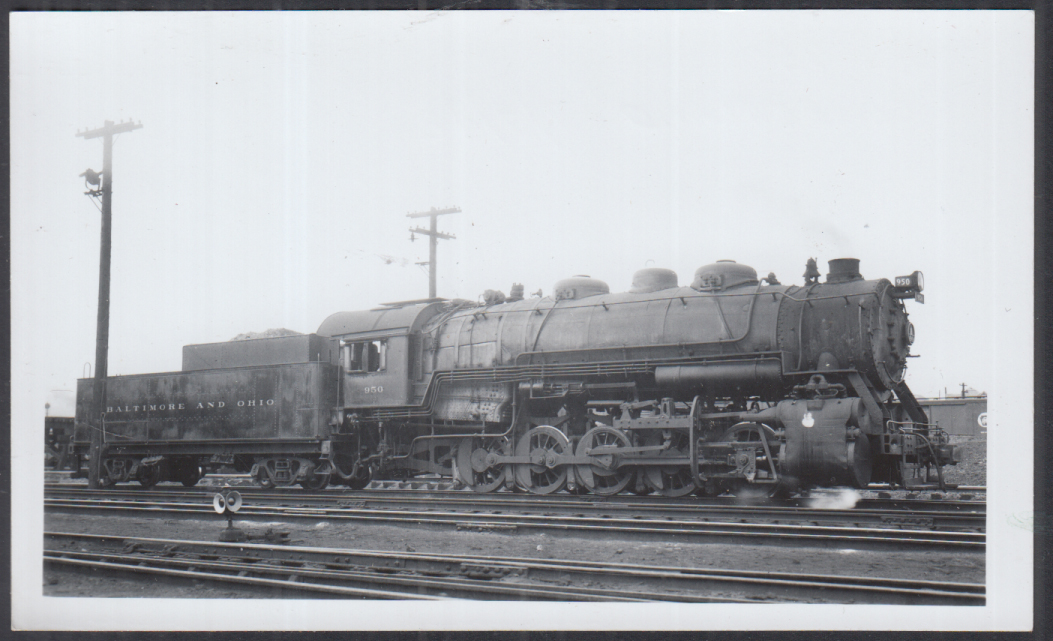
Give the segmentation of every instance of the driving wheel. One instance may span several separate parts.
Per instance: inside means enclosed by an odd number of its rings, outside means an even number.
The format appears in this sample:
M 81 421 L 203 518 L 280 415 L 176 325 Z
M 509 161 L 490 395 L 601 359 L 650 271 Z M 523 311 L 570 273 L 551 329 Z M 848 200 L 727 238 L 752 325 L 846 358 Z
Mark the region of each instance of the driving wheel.
M 622 431 L 606 426 L 601 426 L 592 429 L 584 434 L 578 444 L 576 453 L 578 457 L 588 456 L 594 460 L 594 464 L 575 466 L 576 476 L 586 488 L 597 495 L 614 495 L 626 488 L 634 479 L 634 471 L 630 468 L 616 469 L 619 456 L 616 452 L 595 454 L 591 451 L 600 448 L 631 448 L 631 442 Z
M 556 428 L 549 426 L 538 426 L 527 431 L 520 439 L 516 446 L 515 457 L 530 457 L 530 464 L 516 464 L 515 469 L 515 480 L 518 485 L 529 492 L 536 494 L 549 494 L 559 491 L 567 484 L 567 467 L 556 463 L 555 459 L 570 452 L 570 443 L 566 436 Z
M 670 497 L 683 497 L 695 491 L 696 485 L 691 476 L 691 469 L 689 463 L 681 465 L 659 466 L 652 466 L 645 468 L 645 482 L 659 495 Z M 690 455 L 690 444 L 688 435 L 680 431 L 671 431 L 670 445 L 667 449 L 659 451 L 652 456 L 689 459 Z M 664 436 L 660 430 L 650 430 L 650 434 L 644 438 L 645 445 L 659 445 L 664 443 Z

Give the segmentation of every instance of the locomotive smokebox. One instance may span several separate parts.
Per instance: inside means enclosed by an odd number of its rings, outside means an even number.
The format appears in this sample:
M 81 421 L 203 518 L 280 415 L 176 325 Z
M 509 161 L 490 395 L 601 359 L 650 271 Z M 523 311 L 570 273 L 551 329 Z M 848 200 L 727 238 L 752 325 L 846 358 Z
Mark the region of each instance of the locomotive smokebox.
M 828 261 L 829 268 L 829 272 L 826 279 L 826 283 L 833 283 L 846 282 L 864 279 L 859 272 L 859 266 L 860 260 L 853 258 L 841 258 Z

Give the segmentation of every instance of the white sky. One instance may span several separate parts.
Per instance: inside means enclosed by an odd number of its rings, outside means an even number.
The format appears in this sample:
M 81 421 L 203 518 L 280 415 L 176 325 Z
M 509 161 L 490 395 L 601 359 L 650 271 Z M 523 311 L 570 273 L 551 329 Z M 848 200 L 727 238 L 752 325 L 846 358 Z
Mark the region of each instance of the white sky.
M 115 374 L 178 370 L 183 344 L 224 341 L 241 332 L 280 327 L 311 333 L 331 313 L 427 295 L 426 239 L 410 244 L 406 212 L 457 204 L 464 213 L 440 218 L 440 229 L 458 236 L 439 245 L 439 295 L 475 299 L 487 288 L 507 290 L 514 281 L 549 294 L 556 279 L 588 273 L 625 292 L 635 270 L 650 264 L 672 268 L 686 285 L 698 266 L 729 257 L 799 285 L 807 258 L 857 257 L 867 279 L 925 272 L 926 304 L 907 303 L 918 336 L 907 380 L 920 397 L 970 386 L 995 394 L 1017 375 L 1030 395 L 1031 358 L 1033 19 L 1029 12 L 667 12 L 269 13 L 17 13 L 11 15 L 12 363 L 16 417 L 37 427 L 54 390 L 70 390 L 94 357 L 100 217 L 77 174 L 102 165 L 102 143 L 75 137 L 77 130 L 133 117 L 145 128 L 119 137 L 114 147 L 113 264 L 109 372 Z M 409 259 L 385 265 L 380 255 Z

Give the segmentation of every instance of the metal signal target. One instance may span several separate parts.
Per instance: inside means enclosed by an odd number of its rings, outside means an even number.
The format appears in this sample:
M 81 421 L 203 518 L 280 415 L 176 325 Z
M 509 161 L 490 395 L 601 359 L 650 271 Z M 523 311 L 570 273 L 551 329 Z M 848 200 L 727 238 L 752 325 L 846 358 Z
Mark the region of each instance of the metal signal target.
M 228 512 L 235 513 L 239 511 L 242 505 L 243 501 L 241 494 L 236 491 L 232 491 L 226 494 L 216 493 L 213 498 L 213 508 L 219 514 L 223 514 Z

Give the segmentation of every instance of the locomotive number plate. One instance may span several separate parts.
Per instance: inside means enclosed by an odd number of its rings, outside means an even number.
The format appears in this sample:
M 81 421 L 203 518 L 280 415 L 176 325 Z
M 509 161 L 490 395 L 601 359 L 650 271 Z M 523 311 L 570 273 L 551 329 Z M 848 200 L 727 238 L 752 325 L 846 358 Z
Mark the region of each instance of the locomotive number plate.
M 381 386 L 364 386 L 364 393 L 369 394 L 382 393 L 384 388 Z

